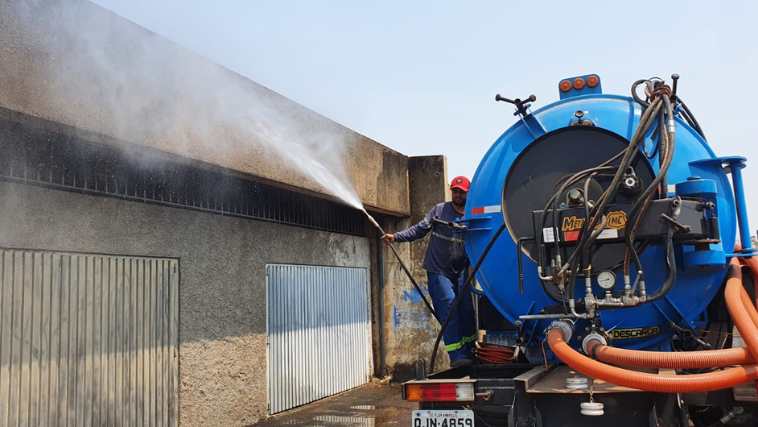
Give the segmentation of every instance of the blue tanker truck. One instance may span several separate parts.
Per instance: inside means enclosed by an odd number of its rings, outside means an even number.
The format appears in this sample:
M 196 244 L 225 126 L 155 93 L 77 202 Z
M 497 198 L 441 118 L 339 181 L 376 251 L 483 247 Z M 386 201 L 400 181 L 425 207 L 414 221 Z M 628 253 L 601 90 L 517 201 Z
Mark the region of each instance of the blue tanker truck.
M 632 83 L 630 96 L 604 94 L 600 77 L 594 73 L 558 81 L 559 100 L 534 110 L 535 97 L 508 99 L 498 95 L 495 100 L 513 104 L 518 121 L 499 137 L 482 159 L 475 174 L 461 226 L 465 227 L 465 245 L 472 265 L 467 285 L 475 294 L 479 338 L 474 365 L 424 375 L 403 385 L 403 398 L 420 402 L 412 422 L 414 426 L 664 426 L 757 425 L 758 324 L 752 275 L 758 273 L 755 251 L 751 244 L 742 174 L 747 159 L 739 156 L 719 157 L 708 143 L 703 130 L 677 90 L 679 77 L 642 79 Z M 441 331 L 429 364 L 435 366 Z

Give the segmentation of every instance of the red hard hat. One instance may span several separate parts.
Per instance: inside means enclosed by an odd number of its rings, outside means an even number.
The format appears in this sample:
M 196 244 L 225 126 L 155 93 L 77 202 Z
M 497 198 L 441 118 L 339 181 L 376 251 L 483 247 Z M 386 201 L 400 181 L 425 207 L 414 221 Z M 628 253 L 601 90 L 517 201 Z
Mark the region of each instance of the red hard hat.
M 468 192 L 470 188 L 470 182 L 468 178 L 464 176 L 457 176 L 452 179 L 450 185 L 450 189 L 459 189 L 465 192 Z

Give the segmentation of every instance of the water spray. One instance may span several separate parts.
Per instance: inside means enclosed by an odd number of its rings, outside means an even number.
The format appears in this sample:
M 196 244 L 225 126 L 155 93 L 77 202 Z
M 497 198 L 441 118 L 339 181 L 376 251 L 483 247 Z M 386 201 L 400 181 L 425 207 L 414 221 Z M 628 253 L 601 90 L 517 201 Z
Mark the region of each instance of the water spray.
M 393 244 L 388 242 L 387 245 L 391 250 L 404 272 L 415 288 L 421 297 L 426 306 L 429 311 L 440 324 L 442 323 L 440 319 L 413 276 L 408 268 L 401 258 Z M 360 210 L 365 214 L 371 224 L 375 226 L 382 236 L 386 234 L 380 224 L 368 213 L 366 209 L 362 207 Z

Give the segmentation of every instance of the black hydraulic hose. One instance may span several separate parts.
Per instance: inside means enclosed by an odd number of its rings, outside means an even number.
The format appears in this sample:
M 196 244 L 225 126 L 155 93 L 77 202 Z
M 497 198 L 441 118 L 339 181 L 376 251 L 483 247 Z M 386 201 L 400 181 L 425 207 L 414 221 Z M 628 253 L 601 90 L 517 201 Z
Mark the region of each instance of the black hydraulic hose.
M 562 184 L 550 200 L 551 210 L 553 225 L 553 230 L 558 230 L 558 217 L 557 219 L 555 204 L 560 196 L 569 186 L 583 178 L 585 175 L 595 173 L 598 171 L 610 168 L 613 169 L 612 167 L 601 165 L 596 167 L 580 171 L 572 176 Z M 560 250 L 560 243 L 557 235 L 554 239 L 554 243 L 556 251 Z M 611 159 L 617 158 L 620 154 L 620 153 L 615 156 Z M 544 220 L 543 222 L 543 229 L 544 227 Z
M 646 299 L 646 303 L 655 301 L 666 295 L 671 289 L 676 279 L 676 271 L 677 267 L 673 242 L 673 228 L 670 224 L 667 233 L 667 238 L 666 261 L 667 261 L 668 273 L 666 278 L 660 289 L 654 294 Z
M 425 305 L 429 311 L 437 321 L 438 323 L 442 323 L 440 319 L 418 284 L 405 264 L 402 260 L 395 247 L 390 243 L 388 245 L 392 251 L 403 270 L 421 297 Z
M 676 100 L 682 108 L 685 114 L 685 118 L 692 127 L 704 138 L 706 138 L 699 124 L 694 115 L 687 106 L 681 98 L 677 96 Z
M 667 131 L 661 135 L 662 139 L 662 142 L 665 142 L 665 150 L 664 159 L 657 175 L 633 205 L 631 211 L 632 215 L 636 215 L 637 211 L 644 202 L 644 201 L 660 184 L 665 178 L 667 172 L 672 162 L 675 148 L 675 135 Z M 673 120 L 673 115 L 670 104 L 667 98 L 663 97 L 669 119 Z
M 626 225 L 624 231 L 625 254 L 623 261 L 623 274 L 628 277 L 630 270 L 630 263 L 632 258 L 640 273 L 635 280 L 635 288 L 638 281 L 644 277 L 641 263 L 638 252 L 634 246 L 634 234 L 642 215 L 635 215 L 640 202 L 643 201 L 642 208 L 642 212 L 646 211 L 652 198 L 648 194 L 648 190 L 657 186 L 656 181 L 661 182 L 660 174 L 656 177 L 636 200 L 629 212 L 629 220 Z M 658 140 L 655 151 L 658 152 L 659 158 L 660 170 L 664 170 L 664 165 L 666 162 L 668 150 L 668 134 L 665 127 L 665 115 L 662 109 L 658 116 Z
M 636 230 L 649 205 L 655 190 L 663 183 L 672 162 L 675 151 L 675 133 L 667 131 L 664 121 L 664 117 L 668 117 L 669 120 L 673 120 L 673 109 L 668 97 L 663 97 L 665 108 L 665 114 L 661 113 L 660 120 L 663 127 L 662 131 L 660 135 L 662 145 L 660 155 L 664 156 L 658 174 L 650 183 L 633 205 L 630 211 L 630 219 L 627 224 L 625 232 L 625 241 L 627 246 L 627 250 L 630 250 L 639 269 L 641 269 L 641 264 L 638 253 L 633 246 L 633 241 Z M 625 262 L 624 268 L 625 274 L 629 271 L 628 263 Z
M 481 265 L 491 249 L 506 227 L 504 222 L 497 230 L 485 247 L 482 253 L 466 279 L 463 286 L 458 292 L 456 297 L 450 305 L 448 312 L 448 316 L 442 324 L 439 332 L 436 338 L 432 353 L 430 360 L 430 369 L 433 371 L 440 342 L 445 331 L 452 317 L 455 316 L 456 310 L 466 292 L 469 292 L 473 279 L 481 266 Z
M 517 244 L 517 257 L 518 279 L 518 287 L 519 291 L 523 296 L 524 290 L 524 281 L 525 277 L 523 269 L 523 263 L 522 259 L 523 255 L 523 246 L 524 242 L 530 241 L 534 242 L 536 239 L 532 237 L 523 237 L 518 239 Z
M 652 119 L 658 112 L 661 106 L 660 97 L 652 103 L 650 108 L 646 109 L 643 113 L 636 131 L 628 147 L 625 149 L 624 154 L 618 169 L 600 201 L 593 209 L 594 215 L 589 219 L 585 220 L 582 229 L 580 240 L 572 254 L 561 269 L 560 274 L 563 274 L 573 262 L 577 255 L 581 253 L 584 247 L 589 244 L 591 245 L 594 241 L 591 237 L 592 231 L 597 224 L 598 214 L 602 214 L 608 204 L 615 196 L 624 172 L 628 167 L 634 156 L 639 154 L 637 147 L 643 139 Z
M 401 258 L 396 249 L 390 242 L 386 245 L 389 246 L 392 252 L 399 263 L 402 269 L 422 299 L 426 307 L 439 324 L 441 323 L 440 319 L 418 284 L 412 275 L 410 271 Z M 363 210 L 364 214 L 368 217 L 370 223 L 375 226 L 383 237 L 386 233 L 380 225 L 367 211 Z M 383 266 L 379 267 L 383 269 Z
M 590 214 L 589 197 L 589 186 L 592 180 L 596 173 L 593 173 L 587 177 L 583 185 L 583 189 L 585 213 L 585 218 L 589 218 Z M 591 265 L 592 261 L 592 244 L 591 246 L 584 248 L 585 252 L 582 256 L 584 257 L 583 262 L 585 262 L 587 266 Z
M 647 79 L 641 79 L 636 81 L 632 84 L 632 88 L 631 93 L 634 100 L 644 108 L 648 108 L 649 104 L 646 100 L 641 99 L 637 93 L 637 89 L 641 84 L 645 83 L 649 80 Z
M 571 185 L 580 180 L 589 174 L 593 175 L 605 170 L 611 170 L 616 169 L 612 166 L 606 166 L 610 163 L 614 161 L 623 155 L 625 150 L 622 151 L 595 167 L 583 170 L 567 177 L 561 178 L 558 182 L 565 180 L 554 194 L 550 197 L 543 210 L 542 223 L 540 230 L 545 229 L 548 208 L 550 208 L 551 216 L 553 224 L 553 230 L 558 230 L 556 210 L 555 204 L 562 193 Z M 554 242 L 555 250 L 560 251 L 559 239 L 555 235 Z M 557 301 L 549 291 L 548 293 L 553 299 Z M 588 197 L 585 194 L 585 199 Z

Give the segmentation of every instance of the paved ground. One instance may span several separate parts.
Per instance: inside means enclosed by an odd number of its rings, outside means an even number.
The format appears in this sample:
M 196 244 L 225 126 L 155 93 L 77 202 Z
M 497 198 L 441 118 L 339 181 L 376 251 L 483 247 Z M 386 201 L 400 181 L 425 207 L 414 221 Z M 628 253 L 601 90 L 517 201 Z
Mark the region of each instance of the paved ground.
M 378 426 L 410 426 L 410 419 L 411 411 L 417 408 L 416 404 L 402 401 L 400 385 L 383 385 L 372 383 L 336 396 L 324 399 L 314 403 L 277 415 L 254 425 L 258 427 L 286 425 L 303 426 L 361 426 L 365 427 Z

